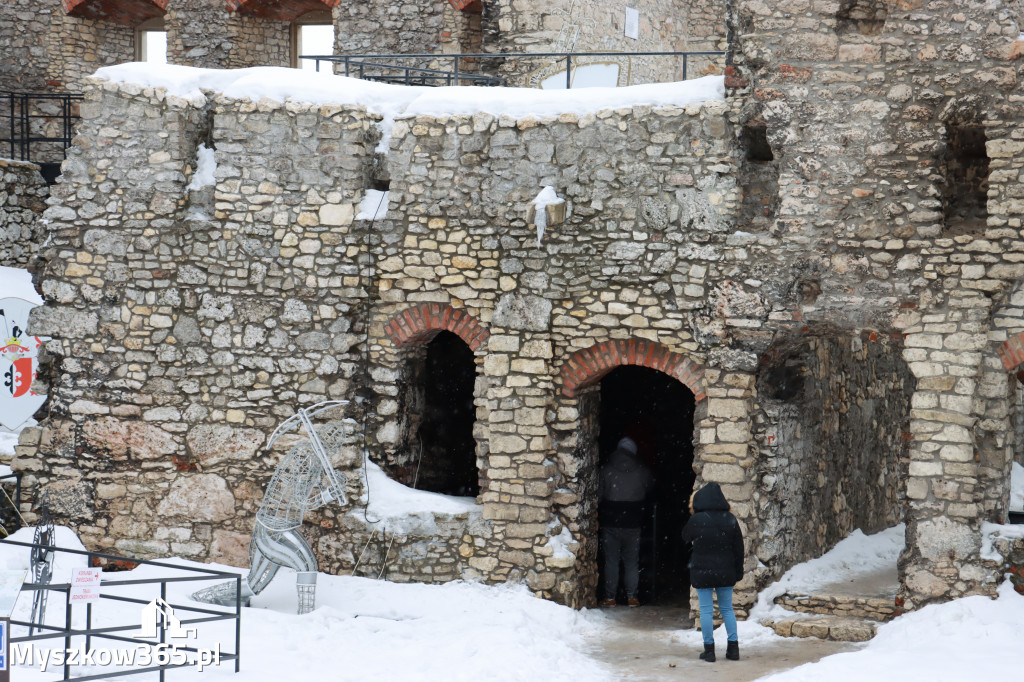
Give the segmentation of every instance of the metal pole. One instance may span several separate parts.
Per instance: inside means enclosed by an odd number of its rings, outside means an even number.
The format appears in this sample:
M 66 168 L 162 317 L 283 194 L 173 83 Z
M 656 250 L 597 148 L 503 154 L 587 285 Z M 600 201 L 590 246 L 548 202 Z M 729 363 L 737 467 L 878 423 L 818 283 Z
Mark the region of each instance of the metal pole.
M 160 638 L 160 644 L 162 645 L 166 643 L 166 617 L 162 618 L 159 618 Z M 161 581 L 161 599 L 166 605 L 166 582 Z M 159 678 L 160 682 L 164 682 L 165 676 L 165 671 L 162 667 L 159 672 Z M 163 651 L 162 647 L 157 650 L 159 651 Z
M 70 586 L 65 592 L 66 603 L 65 614 L 65 633 L 70 633 L 71 629 L 71 623 L 72 607 L 70 601 Z M 68 661 L 69 656 L 65 655 L 64 674 L 64 680 L 70 679 L 70 667 Z M 69 634 L 65 635 L 65 653 L 71 649 L 71 638 Z
M 15 129 L 15 117 L 14 113 L 15 103 L 15 96 L 12 91 L 9 95 L 9 102 L 10 106 L 9 109 L 10 153 L 10 158 L 15 158 L 15 140 L 16 136 Z
M 241 574 L 236 577 L 236 599 L 235 652 L 236 656 L 235 661 L 235 672 L 238 673 L 240 669 L 240 642 L 241 638 L 240 633 L 241 611 Z
M 688 68 L 688 55 L 684 53 L 683 56 L 683 71 L 682 78 L 684 81 L 687 80 Z
M 571 89 L 571 55 L 566 53 L 566 90 Z
M 459 57 L 455 55 L 454 62 L 454 85 L 459 86 Z
M 350 74 L 350 60 L 348 56 L 345 56 L 344 59 L 345 75 L 347 78 Z

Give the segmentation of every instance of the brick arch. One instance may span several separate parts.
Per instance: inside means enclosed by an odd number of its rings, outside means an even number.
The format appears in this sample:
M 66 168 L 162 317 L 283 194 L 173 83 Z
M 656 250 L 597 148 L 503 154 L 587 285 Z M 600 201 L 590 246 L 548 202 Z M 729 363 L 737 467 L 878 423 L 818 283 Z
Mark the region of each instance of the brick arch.
M 618 366 L 631 365 L 646 367 L 660 371 L 680 381 L 692 391 L 697 402 L 707 397 L 703 385 L 704 369 L 685 356 L 672 351 L 662 344 L 638 339 L 606 341 L 576 352 L 566 361 L 561 370 L 563 396 L 574 397 L 580 389 L 594 384 Z
M 150 19 L 163 16 L 169 0 L 62 0 L 62 8 L 67 15 L 76 17 L 103 20 L 130 26 L 136 26 Z
M 385 325 L 385 332 L 395 345 L 400 348 L 428 343 L 442 331 L 449 331 L 460 337 L 473 352 L 477 351 L 489 337 L 489 333 L 474 316 L 464 310 L 453 309 L 450 305 L 437 303 L 425 303 L 418 306 L 408 308 L 392 316 Z
M 1018 371 L 1018 376 L 1023 372 L 1019 369 L 1024 363 L 1024 332 L 1020 332 L 1011 335 L 1009 339 L 1001 344 L 997 351 L 1005 369 L 1008 371 Z
M 226 0 L 226 8 L 231 12 L 267 19 L 290 22 L 308 12 L 320 10 L 330 10 L 340 4 L 341 0 Z

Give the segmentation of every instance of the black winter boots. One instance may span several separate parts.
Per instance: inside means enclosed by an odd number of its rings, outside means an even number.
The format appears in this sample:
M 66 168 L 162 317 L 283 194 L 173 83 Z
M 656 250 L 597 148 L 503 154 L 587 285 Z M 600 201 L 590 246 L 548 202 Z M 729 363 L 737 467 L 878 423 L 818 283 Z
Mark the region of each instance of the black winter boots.
M 727 646 L 726 658 L 729 660 L 739 660 L 739 655 L 738 642 L 728 641 Z
M 699 657 L 700 659 L 710 663 L 716 661 L 715 650 L 714 644 L 709 645 L 705 644 L 704 647 L 704 651 Z

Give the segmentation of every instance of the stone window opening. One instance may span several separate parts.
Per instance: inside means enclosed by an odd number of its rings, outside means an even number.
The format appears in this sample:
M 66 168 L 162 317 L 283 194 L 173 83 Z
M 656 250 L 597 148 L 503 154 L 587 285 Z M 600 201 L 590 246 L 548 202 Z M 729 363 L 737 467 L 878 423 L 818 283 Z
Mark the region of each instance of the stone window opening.
M 655 487 L 646 507 L 641 537 L 639 598 L 643 604 L 667 605 L 687 605 L 689 596 L 688 551 L 681 539 L 681 530 L 690 516 L 686 504 L 692 491 L 695 478 L 693 467 L 694 449 L 693 445 L 695 396 L 682 382 L 660 371 L 640 366 L 619 366 L 600 379 L 599 399 L 587 403 L 598 415 L 596 436 L 599 464 L 603 465 L 621 437 L 628 436 L 638 444 L 638 454 L 654 475 Z M 598 586 L 602 585 L 604 569 L 603 555 L 600 550 L 597 558 Z M 624 597 L 620 576 L 620 600 Z
M 479 493 L 480 485 L 474 433 L 475 413 L 474 395 L 476 372 L 474 353 L 462 338 L 449 331 L 440 331 L 422 346 L 416 347 L 410 360 L 406 458 L 407 464 L 397 478 L 404 484 L 417 489 L 451 495 L 476 497 Z
M 302 55 L 315 56 L 333 55 L 335 51 L 335 29 L 332 15 L 330 11 L 315 10 L 304 14 L 296 18 L 291 25 L 291 67 L 305 70 L 316 71 L 316 60 L 300 59 Z M 332 65 L 321 63 L 320 70 L 327 73 L 333 73 Z
M 743 126 L 741 143 L 746 152 L 746 160 L 755 163 L 763 163 L 775 161 L 775 158 L 771 146 L 767 138 L 767 129 L 766 125 L 762 123 Z
M 157 17 L 144 22 L 135 28 L 136 61 L 158 64 L 167 64 L 167 33 L 163 17 Z
M 779 163 L 768 139 L 766 123 L 759 117 L 745 124 L 740 133 L 740 147 L 744 152 L 744 161 L 740 170 L 740 179 L 743 190 L 742 221 L 747 229 L 754 232 L 768 230 L 773 222 L 777 213 L 779 201 L 778 179 L 779 171 Z
M 962 124 L 951 123 L 946 125 L 946 145 L 944 159 L 945 184 L 943 190 L 943 209 L 945 226 L 948 234 L 965 234 L 983 231 L 987 221 L 987 201 L 989 168 L 984 127 L 974 123 Z
M 837 34 L 842 35 L 852 35 L 873 36 L 882 33 L 887 16 L 887 7 L 886 0 L 843 0 L 837 15 Z

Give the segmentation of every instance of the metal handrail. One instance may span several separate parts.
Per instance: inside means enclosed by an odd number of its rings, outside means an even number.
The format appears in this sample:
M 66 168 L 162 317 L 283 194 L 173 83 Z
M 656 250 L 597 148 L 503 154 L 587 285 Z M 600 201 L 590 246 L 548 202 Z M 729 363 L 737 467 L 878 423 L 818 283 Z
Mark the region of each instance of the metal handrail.
M 235 620 L 235 651 L 220 654 L 220 661 L 233 661 L 236 674 L 240 670 L 241 574 L 203 568 L 179 565 L 159 561 L 129 558 L 98 552 L 16 541 L 5 539 L 0 544 L 42 549 L 48 552 L 61 552 L 85 556 L 88 565 L 92 565 L 95 558 L 154 566 L 189 573 L 193 575 L 121 580 L 102 580 L 101 587 L 153 584 L 160 584 L 160 598 L 166 601 L 167 584 L 176 582 L 203 581 L 226 578 L 235 581 L 235 608 L 223 611 L 185 604 L 169 604 L 174 610 L 194 612 L 204 616 L 180 619 L 181 625 L 227 620 Z M 63 639 L 65 651 L 72 648 L 71 641 L 74 636 L 85 636 L 85 649 L 90 650 L 93 638 L 157 646 L 166 643 L 164 625 L 160 626 L 159 643 L 135 637 L 125 637 L 115 633 L 138 630 L 139 624 L 92 627 L 92 603 L 87 604 L 85 629 L 72 627 L 70 594 L 72 586 L 68 583 L 50 584 L 23 583 L 22 591 L 50 590 L 65 593 L 65 621 L 63 627 L 11 619 L 10 624 L 39 630 L 41 634 L 13 637 L 9 639 L 11 644 L 49 639 Z M 166 670 L 191 666 L 191 664 L 171 663 L 86 676 L 71 676 L 71 664 L 65 660 L 63 668 L 65 674 L 60 682 L 98 680 L 157 671 L 162 682 Z M 119 595 L 101 594 L 102 599 L 146 605 L 148 600 Z M 178 646 L 178 650 L 196 653 L 196 647 Z
M 6 121 L 6 131 L 0 130 L 0 153 L 7 151 L 8 158 L 42 164 L 59 165 L 57 161 L 47 161 L 39 157 L 38 145 L 60 143 L 62 157 L 71 145 L 75 125 L 80 117 L 77 112 L 77 104 L 84 99 L 81 94 L 65 93 L 28 93 L 8 91 L 0 91 L 0 120 Z M 47 122 L 59 120 L 58 135 L 38 134 L 36 122 Z M 59 106 L 59 112 L 40 112 L 40 104 L 56 101 Z
M 344 64 L 345 76 L 352 76 L 353 66 L 358 66 L 359 78 L 392 82 L 402 78 L 384 76 L 376 78 L 365 76 L 365 67 L 386 68 L 405 72 L 405 82 L 409 83 L 409 72 L 432 74 L 449 85 L 465 80 L 475 85 L 507 85 L 507 80 L 500 77 L 469 73 L 460 67 L 460 61 L 486 59 L 520 60 L 552 57 L 565 60 L 567 89 L 571 88 L 571 79 L 573 59 L 597 57 L 639 57 L 644 56 L 683 57 L 683 80 L 687 79 L 689 58 L 699 56 L 724 56 L 724 51 L 660 51 L 618 52 L 606 51 L 602 52 L 582 52 L 578 53 L 552 52 L 507 54 L 495 53 L 462 53 L 448 54 L 430 53 L 408 54 L 356 54 L 311 56 L 303 55 L 299 59 L 315 60 L 316 69 L 319 73 L 321 62 Z M 453 60 L 451 70 L 425 68 L 388 63 L 376 63 L 365 60 L 395 60 L 399 59 Z

